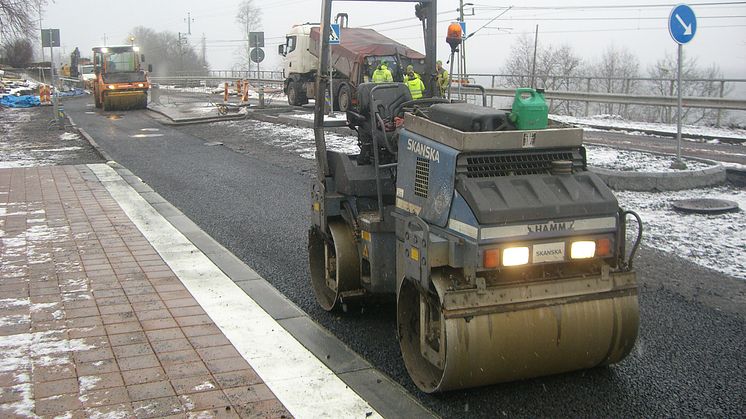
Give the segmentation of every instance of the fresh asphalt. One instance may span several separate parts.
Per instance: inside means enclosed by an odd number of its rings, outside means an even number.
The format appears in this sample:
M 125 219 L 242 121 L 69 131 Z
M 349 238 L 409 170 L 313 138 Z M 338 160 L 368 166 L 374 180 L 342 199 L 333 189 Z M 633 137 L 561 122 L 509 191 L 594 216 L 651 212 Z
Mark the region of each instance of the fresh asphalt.
M 132 171 L 229 250 L 244 261 L 311 316 L 384 373 L 400 383 L 425 405 L 443 417 L 606 416 L 624 417 L 697 416 L 742 417 L 746 414 L 746 355 L 746 283 L 700 267 L 675 256 L 643 248 L 636 261 L 641 280 L 641 332 L 635 350 L 625 361 L 615 366 L 438 395 L 421 394 L 407 377 L 396 340 L 394 304 L 384 301 L 354 313 L 327 313 L 317 307 L 310 286 L 307 264 L 306 237 L 310 214 L 309 191 L 312 180 L 308 161 L 275 148 L 261 145 L 262 139 L 246 135 L 243 149 L 206 145 L 234 132 L 224 124 L 174 128 L 160 124 L 145 111 L 104 113 L 87 106 L 91 99 L 67 100 L 65 108 L 79 126 L 85 129 L 112 158 Z

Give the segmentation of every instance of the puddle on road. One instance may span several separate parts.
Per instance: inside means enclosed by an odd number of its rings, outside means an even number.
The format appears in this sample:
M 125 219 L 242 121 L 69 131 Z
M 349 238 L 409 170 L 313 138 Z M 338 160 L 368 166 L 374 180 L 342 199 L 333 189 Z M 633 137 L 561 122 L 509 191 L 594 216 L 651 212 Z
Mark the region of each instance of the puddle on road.
M 134 134 L 136 135 L 132 135 L 129 137 L 136 138 L 141 138 L 156 137 L 160 137 L 164 135 L 162 134 Z

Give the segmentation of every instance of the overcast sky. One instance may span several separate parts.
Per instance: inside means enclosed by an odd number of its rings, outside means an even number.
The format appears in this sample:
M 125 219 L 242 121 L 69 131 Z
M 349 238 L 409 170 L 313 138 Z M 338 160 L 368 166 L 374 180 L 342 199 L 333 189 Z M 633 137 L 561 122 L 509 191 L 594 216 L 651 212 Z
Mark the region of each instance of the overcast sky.
M 511 6 L 515 7 L 477 33 L 468 43 L 468 64 L 470 72 L 497 73 L 503 65 L 511 45 L 523 34 L 534 34 L 535 25 L 539 24 L 539 43 L 544 44 L 569 44 L 582 59 L 593 61 L 610 45 L 627 48 L 639 56 L 642 71 L 666 54 L 675 54 L 676 47 L 667 30 L 669 13 L 676 3 L 670 1 L 616 0 L 577 1 L 534 0 L 522 1 L 473 0 L 475 15 L 466 17 L 468 33 L 478 29 Z M 234 19 L 240 0 L 181 0 L 177 2 L 146 0 L 111 1 L 105 0 L 57 0 L 48 5 L 43 18 L 44 28 L 60 28 L 62 42 L 66 55 L 79 46 L 83 56 L 90 56 L 91 46 L 104 44 L 104 36 L 109 45 L 124 43 L 132 28 L 141 25 L 160 31 L 187 32 L 186 16 L 189 11 L 193 17 L 191 43 L 199 46 L 202 35 L 206 37 L 207 57 L 212 69 L 230 69 L 237 58 L 236 50 L 241 44 L 241 31 Z M 685 47 L 685 53 L 696 57 L 702 66 L 717 63 L 728 77 L 746 78 L 746 1 L 726 1 L 698 0 L 689 3 L 697 14 L 699 27 L 694 40 Z M 354 1 L 336 1 L 333 13 L 348 12 L 351 27 L 370 27 L 423 52 L 422 27 L 414 16 L 414 3 L 365 3 Z M 276 46 L 284 41 L 284 33 L 294 24 L 320 21 L 321 0 L 255 0 L 263 11 L 262 28 L 265 33 L 267 59 L 261 69 L 276 69 L 282 65 Z M 445 30 L 449 22 L 457 17 L 458 0 L 440 0 L 438 4 L 439 18 L 439 57 L 445 61 L 449 46 L 445 42 Z

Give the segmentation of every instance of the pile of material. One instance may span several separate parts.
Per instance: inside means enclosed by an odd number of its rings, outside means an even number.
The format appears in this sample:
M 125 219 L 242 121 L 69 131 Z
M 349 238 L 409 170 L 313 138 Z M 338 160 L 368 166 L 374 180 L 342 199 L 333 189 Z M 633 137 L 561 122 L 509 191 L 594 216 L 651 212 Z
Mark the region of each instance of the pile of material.
M 8 72 L 4 72 L 0 77 L 0 106 L 18 108 L 23 108 L 37 106 L 41 104 L 38 96 L 39 84 L 31 80 L 25 79 Z

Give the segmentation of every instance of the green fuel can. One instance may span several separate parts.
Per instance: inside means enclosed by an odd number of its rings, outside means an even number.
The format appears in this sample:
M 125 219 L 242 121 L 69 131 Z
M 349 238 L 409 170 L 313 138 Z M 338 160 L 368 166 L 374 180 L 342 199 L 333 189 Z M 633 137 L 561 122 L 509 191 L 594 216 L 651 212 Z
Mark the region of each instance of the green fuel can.
M 511 113 L 510 118 L 514 123 L 518 130 L 535 130 L 548 128 L 548 107 L 543 93 L 531 88 L 518 88 L 516 91 Z

